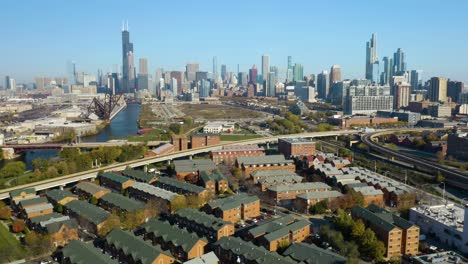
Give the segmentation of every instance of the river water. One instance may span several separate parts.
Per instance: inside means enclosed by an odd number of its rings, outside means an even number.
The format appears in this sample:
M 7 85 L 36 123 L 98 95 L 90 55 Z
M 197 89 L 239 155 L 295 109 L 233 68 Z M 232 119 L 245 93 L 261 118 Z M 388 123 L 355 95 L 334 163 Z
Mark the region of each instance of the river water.
M 99 134 L 92 136 L 81 138 L 81 142 L 105 142 L 110 140 L 119 139 L 125 139 L 131 135 L 136 135 L 138 130 L 138 123 L 137 123 L 141 108 L 141 105 L 137 104 L 128 104 L 126 108 L 121 111 Z M 32 164 L 32 160 L 39 158 L 49 159 L 57 156 L 58 150 L 36 150 L 34 151 L 28 151 L 19 157 L 16 161 L 20 160 L 26 163 L 27 170 L 33 169 Z M 3 166 L 6 162 L 2 160 L 0 163 L 0 167 L 4 167 Z

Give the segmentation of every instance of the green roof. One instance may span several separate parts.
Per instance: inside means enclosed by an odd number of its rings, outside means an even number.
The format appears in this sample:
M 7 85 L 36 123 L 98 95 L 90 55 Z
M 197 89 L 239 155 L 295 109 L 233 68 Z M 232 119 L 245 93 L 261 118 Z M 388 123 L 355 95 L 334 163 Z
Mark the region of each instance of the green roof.
M 265 234 L 273 232 L 282 228 L 283 227 L 292 223 L 295 221 L 295 218 L 289 215 L 286 215 L 282 217 L 263 224 L 253 228 L 248 231 L 253 237 L 256 237 L 261 236 Z
M 46 225 L 45 228 L 48 234 L 53 234 L 59 231 L 62 226 L 64 225 L 71 229 L 75 229 L 78 228 L 78 224 L 77 224 L 76 220 L 72 219 L 68 219 L 63 221 L 57 222 L 53 222 L 49 224 Z
M 129 232 L 118 229 L 114 229 L 106 236 L 105 241 L 110 245 L 111 245 L 117 249 L 117 251 L 121 251 L 127 256 L 131 257 L 136 263 L 147 264 L 151 264 L 157 258 L 162 254 L 172 257 L 170 253 L 166 251 L 163 251 L 159 245 L 154 246 L 149 242 L 145 241 Z
M 268 241 L 274 241 L 285 236 L 288 236 L 289 233 L 293 233 L 298 230 L 302 229 L 308 226 L 311 224 L 309 220 L 303 219 L 283 227 L 270 233 L 265 235 L 264 238 Z
M 115 264 L 120 263 L 116 260 L 111 259 L 111 257 L 100 252 L 102 251 L 93 246 L 92 243 L 87 243 L 77 240 L 72 240 L 62 249 L 63 257 L 69 259 L 71 264 L 85 264 L 94 263 Z
M 78 196 L 73 194 L 70 192 L 66 190 L 61 190 L 55 189 L 53 190 L 47 191 L 46 194 L 47 198 L 52 201 L 57 203 L 63 199 L 69 197 L 79 198 L 78 197 Z
M 269 177 L 258 179 L 258 182 L 262 184 L 274 184 L 293 183 L 300 183 L 302 182 L 304 178 L 300 176 L 296 175 L 291 175 L 293 176 L 285 176 L 273 177 Z
M 322 182 L 303 182 L 305 183 L 300 183 L 288 185 L 284 185 L 270 186 L 267 189 L 271 191 L 277 192 L 296 191 L 313 190 L 322 189 L 331 190 L 330 186 Z
M 206 190 L 203 187 L 192 184 L 186 182 L 180 181 L 174 178 L 168 177 L 160 177 L 156 183 L 154 184 L 157 186 L 161 188 L 166 189 L 165 186 L 174 187 L 174 188 L 179 190 L 182 192 L 186 192 L 198 194 Z
M 223 211 L 228 210 L 239 207 L 243 204 L 248 204 L 259 200 L 260 199 L 256 196 L 249 196 L 249 195 L 245 193 L 240 193 L 242 194 L 235 195 L 225 198 L 214 200 L 208 203 L 208 204 L 212 209 L 216 208 L 220 208 Z
M 345 264 L 347 259 L 342 256 L 325 249 L 318 247 L 313 244 L 299 243 L 293 243 L 283 254 L 284 256 L 288 256 L 298 262 L 309 264 Z
M 33 224 L 39 224 L 41 222 L 47 221 L 52 219 L 64 217 L 62 216 L 64 215 L 54 212 L 53 213 L 45 215 L 43 215 L 31 218 L 28 220 Z
M 225 226 L 231 224 L 226 221 L 209 214 L 202 212 L 192 208 L 183 208 L 176 211 L 176 215 L 179 217 L 185 218 L 188 220 L 196 223 L 203 226 L 208 229 L 219 230 Z
M 285 159 L 284 155 L 270 155 L 266 156 L 243 156 L 237 157 L 237 161 L 239 164 L 250 165 L 274 164 L 293 164 L 293 160 L 289 160 Z
M 93 195 L 101 191 L 105 191 L 110 192 L 110 190 L 101 186 L 95 184 L 87 181 L 81 181 L 83 182 L 79 182 L 75 187 L 75 188 L 84 192 L 90 195 Z
M 126 176 L 136 180 L 142 182 L 148 183 L 156 177 L 143 171 L 133 169 L 129 168 L 126 168 L 123 172 L 122 170 L 122 174 Z
M 174 160 L 173 164 L 176 172 L 188 172 L 207 171 L 211 171 L 216 169 L 216 166 L 212 160 L 208 159 L 196 159 L 194 160 Z
M 400 217 L 374 205 L 367 207 L 367 209 L 360 206 L 354 206 L 351 211 L 354 216 L 360 218 L 364 220 L 364 222 L 368 222 L 375 226 L 388 232 L 396 228 L 405 229 L 410 228 L 413 224 Z
M 77 200 L 73 200 L 65 205 L 66 208 L 70 211 L 82 217 L 92 223 L 97 225 L 105 221 L 110 215 L 110 213 L 101 208 L 91 204 L 85 201 Z
M 24 189 L 14 190 L 9 193 L 10 195 L 10 197 L 14 197 L 18 196 L 22 193 L 25 192 L 23 193 L 30 194 L 36 194 L 36 190 L 33 188 L 26 188 L 28 189 Z
M 25 207 L 40 204 L 44 203 L 48 203 L 48 202 L 47 198 L 38 196 L 37 198 L 34 198 L 20 201 L 20 206 L 24 208 Z
M 157 219 L 152 219 L 142 226 L 147 233 L 153 233 L 155 237 L 161 237 L 163 241 L 167 243 L 169 242 L 176 247 L 179 246 L 186 252 L 188 252 L 201 240 L 208 242 L 206 238 L 201 238 L 195 233 L 190 232 L 184 228 L 181 228 L 175 225 L 172 225 L 168 222 Z
M 265 170 L 255 171 L 251 173 L 251 176 L 254 178 L 273 177 L 290 176 L 296 176 L 298 175 L 294 172 L 290 170 L 287 170 L 281 169 L 279 170 Z
M 124 176 L 123 176 L 119 174 L 108 172 L 102 173 L 100 177 L 106 178 L 112 181 L 120 183 L 124 183 L 131 180 L 133 180 L 129 178 Z
M 100 200 L 104 201 L 110 204 L 123 210 L 128 212 L 133 211 L 144 208 L 145 204 L 141 202 L 131 198 L 112 192 L 101 197 Z
M 244 259 L 243 263 L 273 264 L 297 263 L 288 257 L 281 256 L 276 252 L 272 252 L 262 247 L 255 245 L 251 242 L 247 242 L 241 239 L 236 237 L 229 237 L 223 237 L 214 244 L 215 247 L 219 247 L 227 251 L 231 252 L 236 256 L 240 256 Z
M 323 199 L 334 198 L 343 196 L 343 194 L 337 191 L 333 190 L 332 191 L 318 192 L 308 192 L 297 195 L 297 198 L 308 199 L 306 200 L 313 199 Z
M 222 180 L 227 181 L 226 175 L 222 174 L 219 170 L 215 170 L 211 173 L 210 173 L 206 171 L 202 171 L 200 172 L 200 176 L 203 182 L 206 182 L 204 183 L 211 181 L 217 182 L 222 181 Z

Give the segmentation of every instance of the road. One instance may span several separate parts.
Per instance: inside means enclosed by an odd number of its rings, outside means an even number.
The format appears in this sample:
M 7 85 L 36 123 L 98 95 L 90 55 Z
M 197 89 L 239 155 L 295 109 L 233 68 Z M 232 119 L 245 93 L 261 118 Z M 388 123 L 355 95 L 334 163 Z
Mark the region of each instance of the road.
M 279 138 L 293 138 L 297 137 L 308 138 L 332 136 L 337 136 L 357 133 L 357 130 L 343 130 L 341 131 L 315 132 L 276 136 L 265 138 L 260 138 L 250 139 L 232 142 L 225 142 L 216 145 L 176 152 L 157 157 L 149 157 L 136 160 L 109 165 L 78 173 L 58 177 L 51 179 L 0 190 L 0 200 L 8 198 L 9 192 L 15 190 L 27 188 L 34 188 L 38 191 L 61 186 L 64 186 L 71 183 L 83 180 L 95 178 L 100 171 L 119 171 L 123 170 L 127 167 L 141 167 L 150 164 L 167 161 L 183 157 L 196 155 L 214 150 L 222 149 L 224 146 L 233 145 L 262 144 L 277 142 Z
M 378 136 L 390 132 L 386 132 L 379 132 L 368 134 L 363 135 L 361 139 L 367 145 L 371 148 L 376 151 L 390 156 L 402 160 L 407 163 L 410 163 L 416 166 L 427 169 L 434 172 L 439 171 L 446 179 L 446 183 L 468 190 L 468 174 L 462 173 L 462 172 L 447 168 L 438 164 L 404 154 L 404 153 L 391 150 L 380 145 L 374 142 L 373 138 Z

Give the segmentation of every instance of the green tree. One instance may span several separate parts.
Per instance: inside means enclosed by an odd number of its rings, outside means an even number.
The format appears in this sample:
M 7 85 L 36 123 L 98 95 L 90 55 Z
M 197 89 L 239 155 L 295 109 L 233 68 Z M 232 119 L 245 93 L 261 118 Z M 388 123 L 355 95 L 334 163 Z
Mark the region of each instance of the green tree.
M 8 178 L 18 176 L 24 174 L 26 167 L 25 163 L 20 161 L 16 161 L 18 162 L 10 162 L 5 165 L 0 171 L 0 176 L 6 178 Z
M 34 159 L 32 162 L 32 164 L 35 170 L 39 170 L 41 172 L 46 172 L 49 166 L 49 160 L 41 158 L 37 158 L 39 159 Z
M 80 152 L 79 148 L 71 147 L 73 148 L 64 148 L 59 152 L 58 156 L 63 159 L 68 160 L 76 160 L 80 156 Z
M 353 239 L 358 240 L 362 237 L 366 229 L 366 228 L 363 222 L 359 218 L 359 220 L 353 222 L 352 226 L 352 230 L 351 235 Z
M 445 182 L 445 178 L 441 173 L 440 171 L 437 171 L 436 178 L 436 182 L 439 183 Z
M 318 125 L 317 124 L 316 131 L 321 132 L 329 131 L 333 130 L 333 126 L 329 124 L 325 123 L 322 123 Z
M 95 205 L 97 205 L 98 201 L 99 200 L 95 197 L 93 196 L 89 199 L 89 203 Z
M 112 229 L 120 227 L 120 217 L 113 213 L 109 217 L 103 224 L 101 228 L 98 232 L 99 237 L 103 237 L 107 235 Z
M 59 176 L 59 173 L 56 167 L 54 166 L 50 166 L 47 170 L 47 176 L 51 178 L 53 178 Z
M 35 256 L 40 255 L 51 252 L 51 251 L 53 247 L 52 241 L 49 235 L 40 234 L 35 231 L 31 231 L 25 235 L 24 240 L 30 254 L 30 255 Z
M 56 207 L 56 210 L 58 213 L 62 213 L 63 211 L 63 205 L 59 203 L 58 203 Z
M 348 149 L 343 147 L 341 148 L 340 148 L 338 152 L 339 156 L 344 157 L 352 157 L 352 152 Z
M 188 204 L 187 200 L 184 196 L 180 195 L 178 195 L 171 201 L 170 206 L 170 210 L 173 212 L 177 211 L 177 210 L 182 208 L 186 208 Z
M 323 214 L 327 211 L 328 207 L 328 200 L 322 200 L 310 208 L 310 213 L 313 214 Z
M 4 202 L 0 201 L 0 219 L 5 220 L 9 220 L 11 217 L 11 211 L 10 207 L 6 206 Z

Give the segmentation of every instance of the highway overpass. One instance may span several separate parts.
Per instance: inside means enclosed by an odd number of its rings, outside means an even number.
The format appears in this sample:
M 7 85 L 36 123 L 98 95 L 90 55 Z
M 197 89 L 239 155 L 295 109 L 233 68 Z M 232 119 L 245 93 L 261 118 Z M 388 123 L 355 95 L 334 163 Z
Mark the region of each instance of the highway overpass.
M 426 169 L 435 173 L 438 171 L 445 177 L 447 183 L 454 186 L 468 190 L 468 174 L 460 172 L 460 171 L 446 167 L 430 161 L 403 154 L 403 153 L 391 150 L 374 142 L 374 138 L 386 134 L 393 132 L 391 131 L 387 131 L 383 132 L 378 132 L 370 134 L 366 134 L 361 137 L 362 141 L 372 149 L 378 152 L 398 159 L 407 163 L 413 164 L 418 167 Z
M 0 190 L 0 200 L 8 198 L 9 192 L 15 190 L 27 188 L 34 188 L 38 191 L 66 185 L 75 182 L 83 180 L 95 178 L 99 171 L 118 171 L 123 170 L 127 167 L 141 167 L 150 164 L 167 161 L 183 157 L 195 155 L 220 149 L 224 146 L 231 145 L 238 145 L 276 143 L 279 138 L 296 138 L 294 137 L 309 138 L 346 135 L 359 133 L 355 130 L 343 130 L 341 131 L 314 132 L 268 137 L 221 143 L 216 145 L 182 151 L 169 154 L 157 157 L 149 157 L 131 161 L 114 164 L 86 171 L 54 178 L 33 183 L 18 186 L 2 190 Z
M 125 140 L 115 140 L 117 141 L 97 142 L 85 142 L 69 144 L 65 143 L 44 143 L 22 144 L 10 144 L 0 145 L 0 148 L 13 148 L 15 151 L 17 153 L 25 151 L 38 150 L 43 150 L 52 149 L 59 150 L 65 148 L 89 148 L 108 147 L 128 145 L 138 145 L 157 146 L 160 144 L 169 141 L 160 141 L 138 142 L 132 142 Z

